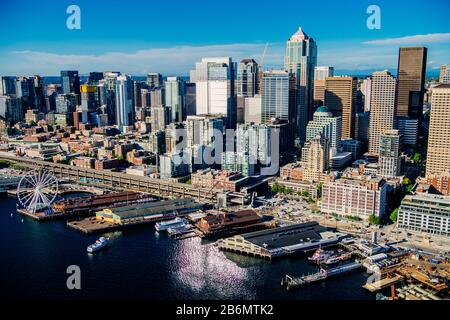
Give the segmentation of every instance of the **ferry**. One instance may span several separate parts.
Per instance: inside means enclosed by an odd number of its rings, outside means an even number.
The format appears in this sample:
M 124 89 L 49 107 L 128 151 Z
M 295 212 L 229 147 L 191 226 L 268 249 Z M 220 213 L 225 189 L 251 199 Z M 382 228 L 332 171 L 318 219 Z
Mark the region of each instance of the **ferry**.
M 326 251 L 321 248 L 317 249 L 313 255 L 314 256 L 309 257 L 308 260 L 313 263 L 317 263 L 318 264 L 323 262 L 330 258 L 334 255 L 334 252 L 332 251 Z
M 185 225 L 188 223 L 187 220 L 179 218 L 177 218 L 172 220 L 163 222 L 159 222 L 155 224 L 155 229 L 159 232 L 168 230 L 170 228 L 177 228 Z
M 183 224 L 183 225 L 176 227 L 171 227 L 168 229 L 167 230 L 168 234 L 173 236 L 174 235 L 178 235 L 186 233 L 191 231 L 193 227 L 192 225 L 188 224 Z
M 93 253 L 105 247 L 109 244 L 109 239 L 104 237 L 101 237 L 93 244 L 87 247 L 87 252 L 89 253 Z

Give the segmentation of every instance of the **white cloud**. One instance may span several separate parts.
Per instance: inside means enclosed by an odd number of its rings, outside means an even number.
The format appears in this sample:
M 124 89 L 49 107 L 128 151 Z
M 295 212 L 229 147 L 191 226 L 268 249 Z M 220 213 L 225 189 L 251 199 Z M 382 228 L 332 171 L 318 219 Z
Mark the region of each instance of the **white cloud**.
M 419 44 L 442 43 L 446 43 L 450 42 L 450 33 L 432 33 L 434 34 L 418 35 L 408 36 L 396 38 L 391 38 L 375 40 L 367 41 L 363 42 L 363 44 L 374 45 L 410 45 Z
M 79 54 L 62 54 L 39 51 L 14 51 L 10 53 L 15 66 L 19 65 L 24 74 L 42 73 L 58 75 L 61 69 L 78 69 L 82 74 L 90 71 L 117 70 L 125 73 L 137 75 L 145 74 L 149 72 L 156 71 L 166 74 L 187 74 L 202 57 L 215 56 L 231 56 L 235 62 L 243 58 L 252 57 L 256 60 L 260 60 L 264 49 L 265 44 L 252 43 L 250 44 L 235 44 L 200 46 L 182 46 L 163 48 L 153 48 L 140 50 L 133 52 L 108 52 L 96 55 Z M 269 66 L 280 65 L 283 60 L 283 53 L 275 48 L 267 53 L 264 65 Z M 6 59 L 1 67 L 7 70 L 12 66 Z

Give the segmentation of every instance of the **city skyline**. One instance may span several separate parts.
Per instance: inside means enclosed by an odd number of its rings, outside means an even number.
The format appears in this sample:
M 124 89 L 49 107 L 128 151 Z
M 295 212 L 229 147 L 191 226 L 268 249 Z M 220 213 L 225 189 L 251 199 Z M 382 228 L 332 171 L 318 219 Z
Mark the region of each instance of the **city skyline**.
M 294 2 L 270 9 L 270 23 L 264 23 L 264 18 L 258 19 L 257 15 L 265 12 L 270 2 L 264 1 L 254 5 L 255 16 L 249 24 L 246 10 L 238 10 L 239 6 L 234 0 L 228 6 L 236 10 L 222 10 L 219 4 L 210 3 L 207 8 L 200 2 L 192 2 L 189 6 L 171 2 L 184 10 L 169 10 L 168 5 L 160 3 L 139 3 L 140 10 L 136 14 L 133 3 L 104 6 L 103 2 L 92 3 L 84 1 L 77 1 L 81 11 L 81 30 L 67 30 L 66 25 L 66 8 L 73 3 L 62 1 L 37 5 L 27 0 L 20 3 L 2 3 L 0 26 L 5 32 L 0 42 L 0 68 L 2 75 L 19 74 L 39 74 L 56 77 L 60 70 L 78 69 L 82 75 L 94 70 L 119 70 L 124 73 L 138 76 L 157 71 L 169 75 L 187 75 L 196 61 L 203 57 L 230 56 L 235 62 L 245 58 L 253 58 L 259 63 L 263 54 L 265 43 L 269 44 L 263 68 L 274 69 L 283 67 L 286 41 L 300 26 L 318 43 L 318 65 L 335 65 L 336 74 L 365 75 L 384 69 L 396 73 L 398 47 L 425 46 L 429 48 L 428 75 L 438 76 L 440 66 L 450 60 L 450 34 L 445 23 L 446 1 L 435 0 L 428 3 L 428 19 L 422 19 L 419 1 L 408 2 L 410 10 L 401 10 L 402 5 L 380 0 L 378 4 L 381 10 L 381 30 L 371 30 L 366 27 L 368 1 L 350 1 L 351 10 L 330 1 L 325 11 L 317 4 Z M 40 13 L 38 25 L 33 15 L 38 9 Z M 288 17 L 282 8 L 290 7 Z M 20 23 L 15 20 L 17 16 L 21 16 Z

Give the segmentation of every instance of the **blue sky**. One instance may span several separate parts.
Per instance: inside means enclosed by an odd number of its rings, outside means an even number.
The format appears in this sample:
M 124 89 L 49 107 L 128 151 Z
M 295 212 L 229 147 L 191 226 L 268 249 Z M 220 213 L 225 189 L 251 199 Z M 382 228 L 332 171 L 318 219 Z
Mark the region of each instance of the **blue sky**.
M 428 71 L 435 73 L 440 64 L 450 63 L 450 26 L 448 19 L 450 4 L 449 0 L 370 1 L 360 0 L 334 1 L 330 0 L 314 1 L 292 0 L 226 1 L 198 0 L 185 1 L 113 0 L 60 0 L 50 1 L 0 1 L 0 74 L 21 75 L 33 74 L 57 75 L 61 69 L 76 69 L 83 73 L 91 71 L 116 70 L 135 75 L 156 71 L 169 75 L 187 75 L 189 71 L 202 56 L 232 56 L 235 61 L 248 56 L 260 60 L 266 41 L 269 45 L 265 63 L 266 68 L 282 67 L 285 42 L 300 26 L 318 43 L 319 65 L 333 65 L 339 74 L 364 74 L 374 70 L 387 69 L 395 71 L 399 46 L 425 45 L 429 48 Z M 66 26 L 66 8 L 73 3 L 81 8 L 81 30 L 68 30 Z M 369 30 L 366 26 L 367 15 L 366 10 L 371 3 L 381 7 L 381 30 Z

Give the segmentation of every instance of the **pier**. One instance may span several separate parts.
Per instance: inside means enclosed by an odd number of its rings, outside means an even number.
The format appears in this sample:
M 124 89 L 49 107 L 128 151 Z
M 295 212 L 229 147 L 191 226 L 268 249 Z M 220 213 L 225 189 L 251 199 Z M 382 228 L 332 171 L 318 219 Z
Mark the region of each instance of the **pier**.
M 330 269 L 328 270 L 322 269 L 317 273 L 299 277 L 293 277 L 286 275 L 282 280 L 281 285 L 285 287 L 288 291 L 293 288 L 307 285 L 322 281 L 330 277 L 355 270 L 361 268 L 361 265 L 358 261 L 353 263 L 349 264 Z

